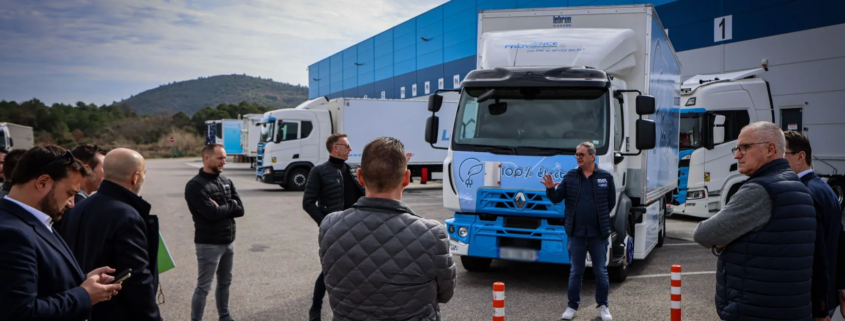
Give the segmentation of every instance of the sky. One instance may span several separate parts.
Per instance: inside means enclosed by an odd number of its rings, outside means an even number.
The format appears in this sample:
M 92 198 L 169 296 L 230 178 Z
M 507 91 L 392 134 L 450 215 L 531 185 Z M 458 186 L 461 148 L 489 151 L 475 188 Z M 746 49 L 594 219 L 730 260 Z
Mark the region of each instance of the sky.
M 0 100 L 20 102 L 36 98 L 48 104 L 59 103 L 74 104 L 79 101 L 99 105 L 111 103 L 168 83 L 224 74 L 245 74 L 295 84 L 308 85 L 307 67 L 312 64 L 437 6 L 447 0 L 237 0 L 223 1 L 127 0 L 113 1 L 79 0 L 44 1 L 40 0 L 0 0 Z

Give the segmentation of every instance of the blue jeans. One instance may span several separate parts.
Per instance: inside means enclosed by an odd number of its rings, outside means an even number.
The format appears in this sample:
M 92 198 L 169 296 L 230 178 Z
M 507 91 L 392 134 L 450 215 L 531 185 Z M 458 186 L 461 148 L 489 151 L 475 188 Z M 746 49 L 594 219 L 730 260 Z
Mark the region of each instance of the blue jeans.
M 232 320 L 228 308 L 229 290 L 232 280 L 234 245 L 231 243 L 227 245 L 203 244 L 196 244 L 196 252 L 198 260 L 198 282 L 191 303 L 191 321 L 198 321 L 202 320 L 206 302 L 206 298 L 210 290 L 213 278 L 216 273 L 217 277 L 217 285 L 215 293 L 215 298 L 218 312 L 219 320 L 224 321 L 228 321 Z
M 569 236 L 567 244 L 567 252 L 568 250 L 571 265 L 568 288 L 568 307 L 577 310 L 580 303 L 580 295 L 585 267 L 587 250 L 589 251 L 591 258 L 596 281 L 596 301 L 598 306 L 604 305 L 608 305 L 609 280 L 608 278 L 606 262 L 607 257 L 608 239 L 597 237 L 577 237 Z

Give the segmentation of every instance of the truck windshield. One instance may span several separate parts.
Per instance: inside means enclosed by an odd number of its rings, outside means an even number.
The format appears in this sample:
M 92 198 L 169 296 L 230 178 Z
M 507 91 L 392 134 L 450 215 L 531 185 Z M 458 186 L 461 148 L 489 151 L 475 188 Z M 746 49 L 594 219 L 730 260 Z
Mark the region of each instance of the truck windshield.
M 275 122 L 268 122 L 262 124 L 260 134 L 261 132 L 260 141 L 265 142 L 272 141 L 273 139 L 274 128 Z
M 692 149 L 696 149 L 702 146 L 701 135 L 701 131 L 702 127 L 701 123 L 703 118 L 701 114 L 682 114 L 680 121 L 680 132 L 679 147 L 681 150 Z
M 601 153 L 606 150 L 609 118 L 607 91 L 603 89 L 587 88 L 524 88 L 495 88 L 495 92 L 491 98 L 478 104 L 478 97 L 492 88 L 466 88 L 461 97 L 455 123 L 453 145 L 454 150 L 484 151 L 523 155 L 541 155 L 572 154 L 579 143 L 586 141 L 592 142 Z

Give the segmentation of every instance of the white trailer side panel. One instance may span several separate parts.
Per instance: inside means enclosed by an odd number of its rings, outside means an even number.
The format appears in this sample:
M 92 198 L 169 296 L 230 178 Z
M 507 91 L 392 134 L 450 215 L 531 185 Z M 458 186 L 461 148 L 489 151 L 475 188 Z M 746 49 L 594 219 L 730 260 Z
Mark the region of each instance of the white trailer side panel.
M 433 149 L 424 139 L 426 118 L 432 115 L 428 110 L 426 101 L 372 100 L 361 99 L 347 99 L 348 104 L 341 105 L 342 113 L 341 119 L 343 133 L 348 134 L 353 150 L 348 163 L 360 165 L 364 145 L 379 137 L 390 136 L 399 139 L 404 145 L 406 151 L 414 154 L 409 165 L 442 165 L 446 157 L 447 149 Z M 456 102 L 444 102 L 440 115 L 438 142 L 435 146 L 447 148 L 449 144 L 457 106 Z

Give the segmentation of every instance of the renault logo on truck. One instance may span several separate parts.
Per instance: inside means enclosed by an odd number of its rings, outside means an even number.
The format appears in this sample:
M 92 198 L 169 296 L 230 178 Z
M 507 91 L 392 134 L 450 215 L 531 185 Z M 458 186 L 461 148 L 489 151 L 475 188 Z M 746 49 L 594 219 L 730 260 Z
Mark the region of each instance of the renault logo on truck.
M 518 209 L 523 209 L 523 208 L 527 201 L 526 197 L 525 197 L 523 192 L 518 192 L 514 198 L 514 202 L 515 204 Z

